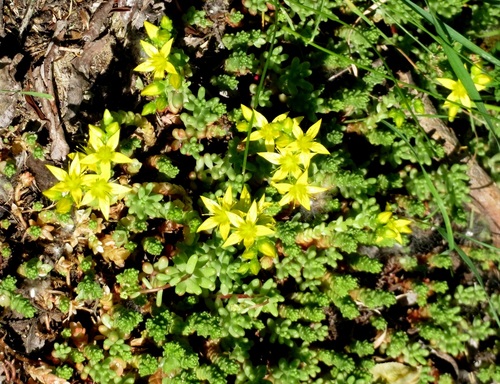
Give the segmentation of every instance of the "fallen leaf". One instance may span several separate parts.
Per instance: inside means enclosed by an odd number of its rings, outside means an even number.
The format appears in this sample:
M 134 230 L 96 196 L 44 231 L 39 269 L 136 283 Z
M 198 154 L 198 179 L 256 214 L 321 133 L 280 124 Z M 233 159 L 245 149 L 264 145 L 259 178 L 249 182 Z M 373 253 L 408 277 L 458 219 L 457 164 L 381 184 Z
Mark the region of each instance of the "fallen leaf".
M 389 384 L 414 384 L 418 383 L 420 376 L 420 367 L 418 368 L 408 366 L 401 363 L 393 362 L 389 362 L 385 363 L 376 364 L 371 370 L 372 375 L 373 373 L 374 380 L 381 380 L 381 382 Z
M 70 384 L 69 382 L 57 376 L 52 373 L 52 369 L 48 366 L 43 364 L 37 367 L 29 365 L 25 365 L 26 372 L 35 380 L 37 380 L 43 384 Z

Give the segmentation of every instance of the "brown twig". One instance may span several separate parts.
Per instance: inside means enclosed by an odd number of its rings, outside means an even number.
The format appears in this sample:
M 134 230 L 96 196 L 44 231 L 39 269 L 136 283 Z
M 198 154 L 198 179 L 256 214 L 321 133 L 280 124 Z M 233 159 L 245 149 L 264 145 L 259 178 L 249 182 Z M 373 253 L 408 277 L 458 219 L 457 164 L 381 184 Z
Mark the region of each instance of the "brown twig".
M 4 29 L 3 14 L 3 12 L 4 0 L 0 0 L 0 37 L 2 37 L 2 38 L 6 36 Z
M 35 9 L 36 1 L 34 0 L 30 0 L 21 24 L 19 28 L 18 33 L 19 37 L 22 37 L 24 31 L 27 27 L 33 15 Z

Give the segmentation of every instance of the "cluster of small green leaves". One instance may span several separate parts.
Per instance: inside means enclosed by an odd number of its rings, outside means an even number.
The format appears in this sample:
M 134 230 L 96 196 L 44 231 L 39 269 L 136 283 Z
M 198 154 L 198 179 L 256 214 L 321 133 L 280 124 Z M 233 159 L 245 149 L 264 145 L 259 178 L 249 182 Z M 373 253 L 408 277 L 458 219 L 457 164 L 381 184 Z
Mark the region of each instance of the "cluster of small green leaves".
M 306 382 L 373 383 L 376 355 L 407 364 L 408 373 L 423 383 L 435 381 L 434 362 L 429 355 L 435 350 L 457 357 L 470 352 L 469 337 L 475 346 L 499 334 L 491 320 L 479 321 L 479 310 L 485 310 L 487 299 L 482 290 L 459 285 L 453 293 L 444 282 L 414 278 L 418 273 L 447 272 L 454 266 L 447 252 L 421 259 L 406 254 L 404 234 L 411 233 L 404 211 L 423 216 L 428 206 L 435 208 L 427 178 L 432 177 L 447 209 L 463 223 L 462 211 L 468 195 L 466 170 L 462 165 L 434 164 L 445 156 L 442 147 L 427 137 L 410 116 L 424 113 L 421 102 L 403 100 L 386 67 L 372 70 L 374 46 L 398 40 L 381 35 L 371 23 L 353 29 L 345 23 L 330 39 L 318 34 L 317 25 L 346 11 L 337 1 L 312 2 L 312 7 L 290 0 L 284 2 L 288 7 L 259 0 L 243 1 L 250 14 L 239 14 L 237 22 L 261 11 L 262 18 L 246 31 L 229 31 L 221 38 L 228 51 L 223 66 L 211 80 L 217 88 L 222 83 L 229 95 L 249 80 L 253 107 L 235 106 L 216 96 L 202 83 L 194 95 L 187 80 L 193 74 L 186 53 L 173 46 L 175 33 L 171 20 L 164 16 L 159 26 L 146 22 L 147 39 L 140 42 L 147 57 L 135 70 L 152 74 L 141 95 L 154 98 L 143 107 L 142 115 L 155 114 L 179 117 L 184 127 L 172 129 L 165 151 L 177 151 L 189 159 L 180 171 L 168 157 L 157 158 L 155 168 L 168 177 L 184 178 L 190 188 L 167 183 L 147 182 L 135 186 L 127 195 L 128 215 L 120 219 L 111 235 L 115 245 L 133 253 L 135 240 L 145 252 L 137 252 L 130 264 L 142 263 L 142 272 L 129 267 L 117 276 L 114 291 L 128 305 L 112 304 L 98 318 L 103 341 L 76 348 L 69 342 L 54 345 L 56 357 L 75 367 L 82 378 L 89 377 L 97 383 L 126 383 L 159 373 L 165 383 L 196 382 L 260 382 L 293 383 Z M 77 301 L 98 300 L 101 307 L 113 297 L 91 269 L 82 267 L 84 274 L 76 289 Z M 257 108 L 274 107 L 305 116 L 312 123 L 305 133 L 300 126 L 302 119 L 282 113 L 271 122 Z M 205 11 L 191 7 L 183 21 L 205 30 L 213 25 Z M 412 335 L 389 323 L 401 306 L 413 331 Z M 389 246 L 395 273 L 383 264 L 389 256 L 379 254 L 376 246 Z M 302 40 L 319 41 L 327 47 L 321 53 L 309 50 Z M 364 330 L 352 340 L 336 333 L 336 328 Z M 479 373 L 484 379 L 497 377 L 498 372 L 482 365 Z M 381 4 L 379 17 L 390 25 L 393 21 Z M 258 89 L 257 78 L 266 75 L 262 84 L 271 83 L 268 89 Z M 135 332 L 142 348 L 132 348 L 131 336 Z M 199 215 L 204 204 L 209 217 L 202 222 Z M 459 110 L 448 102 L 449 117 Z M 433 168 L 427 175 L 416 164 Z M 493 306 L 500 307 L 498 296 L 492 295 Z M 439 375 L 443 384 L 450 380 L 448 375 Z M 349 87 L 343 85 L 342 75 L 348 76 Z M 240 131 L 229 132 L 228 121 Z M 126 145 L 132 152 L 137 146 L 130 141 Z M 268 42 L 274 49 L 261 53 Z M 293 56 L 296 47 L 306 53 Z M 486 264 L 486 254 L 476 256 Z M 156 296 L 156 306 L 151 305 L 151 296 Z M 497 344 L 489 350 L 496 356 Z M 316 116 L 325 113 L 324 123 Z M 370 74 L 358 74 L 359 67 Z
M 24 317 L 28 318 L 32 318 L 37 312 L 35 308 L 28 299 L 17 293 L 16 278 L 8 276 L 0 282 L 0 306 L 3 307 L 9 308 Z

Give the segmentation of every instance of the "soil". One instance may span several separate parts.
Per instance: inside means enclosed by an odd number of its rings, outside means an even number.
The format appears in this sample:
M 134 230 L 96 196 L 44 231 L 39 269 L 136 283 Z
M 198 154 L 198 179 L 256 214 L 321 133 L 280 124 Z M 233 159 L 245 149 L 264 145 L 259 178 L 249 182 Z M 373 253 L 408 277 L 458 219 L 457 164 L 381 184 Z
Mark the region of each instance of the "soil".
M 12 223 L 7 230 L 3 230 L 0 240 L 11 248 L 13 254 L 9 259 L 0 257 L 0 280 L 10 274 L 15 276 L 20 263 L 34 256 L 42 254 L 56 262 L 60 255 L 62 244 L 73 236 L 75 249 L 63 251 L 78 253 L 78 241 L 74 233 L 60 231 L 52 233 L 54 227 L 46 223 L 42 225 L 43 235 L 35 242 L 27 234 L 28 227 L 33 224 L 32 203 L 42 198 L 40 192 L 54 184 L 55 179 L 44 165 L 48 163 L 62 166 L 68 154 L 84 142 L 88 124 L 99 121 L 105 108 L 112 110 L 137 110 L 138 97 L 133 70 L 140 58 L 139 39 L 143 37 L 143 24 L 145 20 L 156 24 L 168 8 L 177 8 L 179 4 L 149 0 L 90 1 L 86 0 L 0 0 L 0 163 L 2 167 L 10 163 L 15 164 L 17 172 L 10 178 L 0 175 L 0 220 L 6 219 Z M 24 296 L 33 298 L 39 314 L 32 319 L 0 316 L 0 382 L 17 383 L 57 383 L 65 381 L 55 377 L 43 362 L 50 363 L 53 344 L 61 331 L 64 318 L 53 306 L 54 297 L 65 292 L 65 283 L 62 278 L 46 280 L 42 285 L 17 285 Z M 37 142 L 45 151 L 45 161 L 37 160 L 25 140 L 30 132 L 38 135 Z M 53 95 L 52 100 L 19 92 L 23 90 Z M 79 321 L 86 323 L 83 314 Z

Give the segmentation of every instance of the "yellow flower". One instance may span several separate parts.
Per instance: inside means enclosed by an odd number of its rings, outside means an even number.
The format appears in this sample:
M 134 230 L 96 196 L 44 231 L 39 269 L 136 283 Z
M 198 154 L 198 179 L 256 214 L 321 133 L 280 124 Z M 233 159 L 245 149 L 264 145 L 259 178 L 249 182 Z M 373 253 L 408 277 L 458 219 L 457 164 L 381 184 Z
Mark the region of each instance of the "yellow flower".
M 300 161 L 304 164 L 308 164 L 310 159 L 309 156 L 311 153 L 320 154 L 330 154 L 328 150 L 321 144 L 314 141 L 319 131 L 322 119 L 320 119 L 309 128 L 305 134 L 302 130 L 298 125 L 294 125 L 292 132 L 295 138 L 295 140 L 286 146 L 286 149 L 298 152 L 300 155 L 302 160 Z
M 412 233 L 412 230 L 409 228 L 410 220 L 402 219 L 394 219 L 392 211 L 387 210 L 377 215 L 377 222 L 383 225 L 377 229 L 377 236 L 375 242 L 379 243 L 387 239 L 393 239 L 402 245 L 403 241 L 401 234 L 404 233 Z
M 312 186 L 308 184 L 308 168 L 296 180 L 295 184 L 285 183 L 271 184 L 276 188 L 280 194 L 284 195 L 280 201 L 279 204 L 283 206 L 291 202 L 295 205 L 297 203 L 303 206 L 306 210 L 310 210 L 310 200 L 312 195 L 323 192 L 327 190 L 326 188 L 316 186 Z
M 297 178 L 302 174 L 303 170 L 301 164 L 306 169 L 309 165 L 310 159 L 316 154 L 312 153 L 301 156 L 298 152 L 294 152 L 285 148 L 281 150 L 279 148 L 277 153 L 273 152 L 260 152 L 257 154 L 264 158 L 268 161 L 275 165 L 279 165 L 279 167 L 275 172 L 272 178 L 272 181 L 279 181 L 284 179 L 290 175 Z M 308 160 L 305 164 L 301 161 Z
M 448 113 L 449 121 L 452 122 L 457 114 L 461 109 L 463 107 L 470 109 L 473 104 L 465 88 L 460 80 L 455 81 L 455 80 L 444 78 L 437 78 L 436 80 L 444 87 L 452 91 L 448 96 L 443 106 L 448 109 Z M 478 91 L 485 89 L 487 84 L 491 82 L 491 77 L 482 72 L 482 67 L 479 63 L 471 67 L 471 77 L 475 86 Z
M 86 165 L 91 169 L 97 172 L 108 172 L 111 168 L 111 162 L 116 163 L 131 163 L 133 160 L 121 153 L 115 151 L 119 143 L 120 132 L 119 127 L 116 131 L 112 128 L 111 132 L 114 132 L 106 141 L 106 133 L 97 127 L 89 124 L 89 148 L 87 148 L 88 154 L 81 159 L 81 163 Z
M 223 245 L 223 247 L 227 247 L 242 242 L 247 249 L 253 245 L 258 237 L 274 235 L 274 230 L 264 225 L 258 224 L 259 220 L 259 215 L 257 202 L 254 200 L 244 218 L 233 212 L 228 212 L 227 214 L 233 227 L 232 232 Z
M 473 81 L 477 90 L 480 91 L 484 90 L 488 84 L 492 81 L 492 78 L 488 75 L 486 75 L 483 71 L 482 66 L 479 62 L 479 64 L 476 64 L 471 67 L 471 77 Z
M 276 141 L 287 144 L 291 141 L 287 134 L 291 134 L 293 127 L 298 125 L 301 120 L 301 118 L 292 119 L 287 117 L 288 113 L 281 114 L 274 119 L 271 123 L 260 113 L 241 104 L 241 109 L 246 122 L 253 122 L 253 127 L 257 127 L 257 130 L 251 133 L 249 138 L 251 142 L 263 139 L 266 147 L 266 151 L 273 152 L 274 150 Z M 248 129 L 248 123 L 240 124 L 239 123 L 238 130 L 245 131 Z
M 211 217 L 207 219 L 198 227 L 197 232 L 208 230 L 218 226 L 223 240 L 226 240 L 229 234 L 230 228 L 230 221 L 227 213 L 230 212 L 234 205 L 232 195 L 232 188 L 229 186 L 223 198 L 218 202 L 207 198 L 203 196 L 200 196 L 205 206 L 210 213 Z
M 101 211 L 105 219 L 108 220 L 109 216 L 110 206 L 120 199 L 126 196 L 131 190 L 131 188 L 115 183 L 109 182 L 110 174 L 108 170 L 101 173 L 93 175 L 85 175 L 83 178 L 88 189 L 83 198 L 81 204 L 93 207 L 98 207 Z
M 81 167 L 79 156 L 74 156 L 69 168 L 68 172 L 60 168 L 49 165 L 46 166 L 49 170 L 56 178 L 59 182 L 49 189 L 43 192 L 45 196 L 54 201 L 58 201 L 69 194 L 76 205 L 79 206 L 81 202 L 83 194 L 83 189 L 85 186 L 84 179 L 85 167 Z M 65 209 L 68 207 L 66 203 Z
M 168 59 L 171 50 L 173 39 L 171 39 L 158 50 L 154 45 L 142 40 L 140 42 L 144 51 L 149 58 L 134 68 L 135 71 L 142 72 L 152 72 L 154 79 L 161 79 L 165 77 L 165 72 L 172 74 L 178 74 L 172 63 Z

